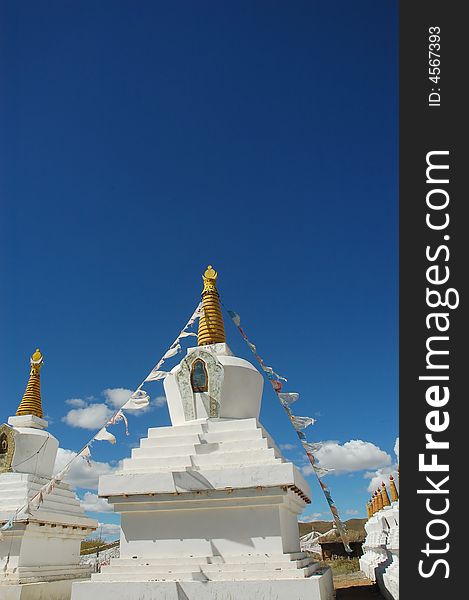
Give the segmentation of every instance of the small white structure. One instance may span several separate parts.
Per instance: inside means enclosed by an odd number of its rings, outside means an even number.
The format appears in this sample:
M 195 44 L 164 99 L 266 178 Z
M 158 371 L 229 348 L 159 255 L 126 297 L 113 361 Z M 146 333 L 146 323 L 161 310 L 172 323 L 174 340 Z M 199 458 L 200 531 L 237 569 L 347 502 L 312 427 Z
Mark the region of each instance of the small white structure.
M 364 526 L 367 534 L 363 547 L 364 553 L 359 561 L 360 568 L 370 580 L 376 581 L 383 596 L 388 600 L 399 600 L 399 500 L 395 499 L 390 506 L 385 506 L 373 514 Z
M 214 283 L 217 274 L 210 269 L 205 273 L 204 314 L 199 323 L 199 346 L 188 350 L 186 357 L 174 368 L 164 382 L 172 427 L 149 428 L 148 435 L 124 462 L 122 472 L 100 478 L 99 495 L 107 498 L 121 516 L 120 558 L 114 559 L 89 581 L 73 584 L 72 600 L 88 600 L 94 597 L 107 600 L 330 600 L 334 593 L 330 569 L 323 570 L 300 549 L 297 517 L 310 499 L 310 489 L 296 467 L 285 460 L 269 435 L 258 421 L 263 385 L 262 376 L 250 363 L 233 355 L 224 340 L 223 324 Z
M 31 374 L 25 394 L 16 415 L 8 419 L 8 424 L 0 425 L 0 526 L 7 524 L 7 528 L 0 532 L 0 600 L 66 600 L 70 598 L 72 581 L 89 577 L 90 567 L 79 565 L 81 541 L 97 527 L 97 522 L 86 517 L 70 486 L 64 483 L 57 484 L 52 492 L 46 496 L 39 509 L 28 508 L 29 502 L 52 477 L 58 446 L 58 440 L 46 431 L 48 423 L 42 417 L 39 372 L 42 362 L 42 356 L 37 350 L 31 360 Z

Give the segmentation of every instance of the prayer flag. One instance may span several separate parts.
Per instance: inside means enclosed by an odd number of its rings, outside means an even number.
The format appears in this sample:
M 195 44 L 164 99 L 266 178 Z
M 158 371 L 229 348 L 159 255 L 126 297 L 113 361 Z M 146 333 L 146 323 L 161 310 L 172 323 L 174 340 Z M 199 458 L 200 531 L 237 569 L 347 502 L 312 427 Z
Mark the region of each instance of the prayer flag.
M 178 342 L 175 346 L 170 348 L 163 356 L 163 360 L 166 360 L 176 355 L 181 349 L 181 347 L 179 343 Z
M 299 394 L 297 393 L 291 392 L 289 393 L 279 393 L 278 396 L 281 402 L 284 406 L 287 405 L 287 406 L 295 402 L 299 399 Z
M 308 417 L 304 417 L 292 415 L 291 418 L 293 424 L 296 430 L 297 429 L 304 429 L 315 422 L 316 421 L 312 418 Z
M 116 439 L 114 435 L 107 431 L 106 427 L 103 427 L 94 437 L 95 440 L 102 441 L 108 441 L 112 444 L 116 444 Z
M 150 398 L 147 392 L 143 390 L 137 390 L 131 395 L 129 399 L 121 408 L 131 410 L 137 410 L 142 408 L 146 408 L 150 402 Z
M 169 372 L 164 371 L 160 371 L 155 367 L 149 374 L 145 380 L 145 382 L 154 381 L 155 381 L 163 379 L 169 375 Z

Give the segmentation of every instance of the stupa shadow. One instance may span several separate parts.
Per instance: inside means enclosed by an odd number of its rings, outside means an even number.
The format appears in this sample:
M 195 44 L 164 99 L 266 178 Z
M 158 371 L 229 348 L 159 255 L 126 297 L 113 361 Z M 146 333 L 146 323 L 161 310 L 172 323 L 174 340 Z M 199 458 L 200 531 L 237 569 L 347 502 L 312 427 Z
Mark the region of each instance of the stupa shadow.
M 172 475 L 176 491 L 193 491 L 215 489 L 208 479 L 205 478 L 200 472 L 194 471 L 186 471 L 182 472 L 173 472 Z

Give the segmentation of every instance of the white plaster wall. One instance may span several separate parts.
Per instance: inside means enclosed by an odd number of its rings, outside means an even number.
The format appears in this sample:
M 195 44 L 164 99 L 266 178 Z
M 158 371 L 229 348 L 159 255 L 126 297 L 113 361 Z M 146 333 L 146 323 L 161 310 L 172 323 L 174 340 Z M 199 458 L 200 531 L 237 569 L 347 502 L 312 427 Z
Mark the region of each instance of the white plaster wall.
M 57 534 L 52 533 L 51 529 L 47 526 L 44 526 L 47 530 L 44 534 L 40 535 L 38 531 L 26 530 L 22 540 L 20 557 L 17 566 L 38 567 L 49 565 L 62 565 L 79 564 L 81 538 L 75 537 L 69 538 L 66 533 L 67 530 L 60 527 L 52 528 L 57 530 Z
M 283 553 L 279 511 L 277 506 L 240 508 L 195 510 L 179 510 L 155 512 L 123 513 L 121 519 L 121 558 L 144 557 L 149 558 L 171 556 L 224 556 L 250 554 Z
M 220 411 L 220 418 L 242 419 L 254 417 L 258 420 L 260 412 L 263 387 L 263 376 L 256 370 L 252 364 L 245 360 L 234 356 L 219 356 L 218 358 L 224 369 L 224 379 L 222 391 Z
M 289 553 L 298 552 L 300 551 L 299 530 L 297 517 L 297 513 L 292 513 L 288 506 L 279 506 L 279 515 L 282 539 L 283 543 L 283 553 Z
M 0 585 L 0 600 L 70 600 L 73 580 L 70 579 L 44 583 L 35 583 L 16 585 Z
M 15 439 L 15 449 L 12 461 L 12 470 L 21 473 L 31 473 L 41 477 L 49 478 L 52 476 L 59 443 L 56 438 L 46 431 L 28 427 L 13 427 L 16 432 Z

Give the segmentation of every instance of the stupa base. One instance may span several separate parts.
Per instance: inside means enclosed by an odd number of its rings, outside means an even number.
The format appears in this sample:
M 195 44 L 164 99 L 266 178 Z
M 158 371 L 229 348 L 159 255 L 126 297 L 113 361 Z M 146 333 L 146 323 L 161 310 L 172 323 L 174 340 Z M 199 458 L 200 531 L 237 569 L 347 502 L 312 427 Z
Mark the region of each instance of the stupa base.
M 84 580 L 70 579 L 61 580 L 46 582 L 39 582 L 19 584 L 0 584 L 0 600 L 70 600 L 72 591 L 72 583 Z
M 308 578 L 292 580 L 210 581 L 172 581 L 168 582 L 156 581 L 137 582 L 133 581 L 107 582 L 88 581 L 74 584 L 72 592 L 72 600 L 89 600 L 94 597 L 103 600 L 236 600 L 241 599 L 246 600 L 332 600 L 334 596 L 334 590 L 331 569 L 317 572 Z

